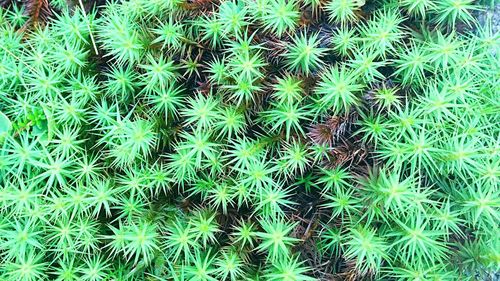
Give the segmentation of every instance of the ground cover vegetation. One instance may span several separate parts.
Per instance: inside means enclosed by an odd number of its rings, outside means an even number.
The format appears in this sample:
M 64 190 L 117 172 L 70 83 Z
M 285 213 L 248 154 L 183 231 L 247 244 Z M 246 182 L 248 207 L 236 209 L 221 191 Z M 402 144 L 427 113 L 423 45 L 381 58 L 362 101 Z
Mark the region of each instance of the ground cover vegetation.
M 452 0 L 126 0 L 122 1 L 2 0 L 0 11 L 0 281 L 70 280 L 232 280 L 306 281 L 311 280 L 489 280 L 500 269 L 499 194 L 500 157 L 499 37 L 489 20 L 479 25 L 476 13 L 495 5 L 495 1 Z

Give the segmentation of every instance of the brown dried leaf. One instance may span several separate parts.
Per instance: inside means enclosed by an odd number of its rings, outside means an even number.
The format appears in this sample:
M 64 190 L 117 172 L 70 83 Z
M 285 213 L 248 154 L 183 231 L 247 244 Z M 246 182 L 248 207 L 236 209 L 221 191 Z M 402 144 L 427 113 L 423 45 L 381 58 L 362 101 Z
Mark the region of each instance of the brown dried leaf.
M 36 26 L 40 24 L 45 23 L 49 16 L 52 14 L 48 0 L 24 0 L 24 3 L 27 15 L 29 16 L 29 19 L 21 29 L 22 32 L 31 26 Z

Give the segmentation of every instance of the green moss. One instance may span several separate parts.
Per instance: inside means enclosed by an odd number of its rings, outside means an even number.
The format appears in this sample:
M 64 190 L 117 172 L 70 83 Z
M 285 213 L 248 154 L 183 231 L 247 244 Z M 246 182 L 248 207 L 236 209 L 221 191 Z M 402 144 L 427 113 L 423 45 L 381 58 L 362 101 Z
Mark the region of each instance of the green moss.
M 51 1 L 53 12 L 45 21 L 32 21 L 33 8 L 16 1 L 0 9 L 0 280 L 14 281 L 73 280 L 255 280 L 298 281 L 336 279 L 391 280 L 479 280 L 500 271 L 497 230 L 500 218 L 499 179 L 498 49 L 500 40 L 490 23 L 479 27 L 474 12 L 486 8 L 472 0 L 330 1 L 248 0 L 238 1 L 128 0 L 86 5 L 86 12 L 73 2 Z

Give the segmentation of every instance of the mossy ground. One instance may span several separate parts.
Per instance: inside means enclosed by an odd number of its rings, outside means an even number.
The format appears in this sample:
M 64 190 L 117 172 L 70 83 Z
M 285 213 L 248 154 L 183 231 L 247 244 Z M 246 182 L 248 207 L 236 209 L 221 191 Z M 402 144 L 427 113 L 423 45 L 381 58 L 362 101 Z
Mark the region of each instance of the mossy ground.
M 500 269 L 499 241 L 500 203 L 498 186 L 500 173 L 499 57 L 498 8 L 493 1 L 453 0 L 381 0 L 377 1 L 253 0 L 232 1 L 134 0 L 116 1 L 6 0 L 0 2 L 0 280 L 193 280 L 256 280 L 297 281 L 320 280 L 491 280 Z

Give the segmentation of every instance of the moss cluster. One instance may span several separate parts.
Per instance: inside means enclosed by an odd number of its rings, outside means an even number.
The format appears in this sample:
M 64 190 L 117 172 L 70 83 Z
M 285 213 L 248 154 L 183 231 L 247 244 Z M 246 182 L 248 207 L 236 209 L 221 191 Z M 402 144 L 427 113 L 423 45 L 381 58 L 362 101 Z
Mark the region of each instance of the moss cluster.
M 0 280 L 15 281 L 63 280 L 184 280 L 199 281 L 232 280 L 306 281 L 311 280 L 485 280 L 500 270 L 500 192 L 499 35 L 488 25 L 480 26 L 474 16 L 487 5 L 473 0 L 250 0 L 228 1 L 192 0 L 135 0 L 111 1 L 104 4 L 57 1 L 1 1 L 0 16 Z

